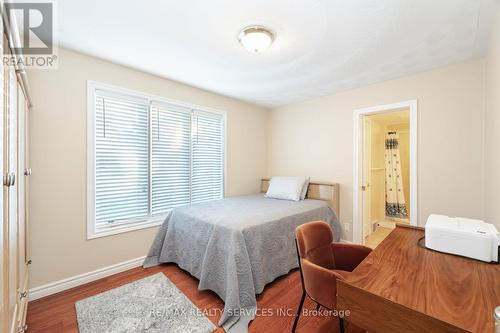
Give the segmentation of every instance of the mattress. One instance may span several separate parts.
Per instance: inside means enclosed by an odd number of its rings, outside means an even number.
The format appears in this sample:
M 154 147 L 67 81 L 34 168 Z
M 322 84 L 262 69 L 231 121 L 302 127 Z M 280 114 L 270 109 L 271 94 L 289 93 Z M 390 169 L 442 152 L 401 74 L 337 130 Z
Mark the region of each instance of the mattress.
M 334 212 L 324 201 L 308 199 L 297 202 L 267 198 L 263 194 L 234 197 L 176 208 L 170 212 L 161 227 L 144 262 L 144 267 L 150 267 L 162 263 L 174 262 L 199 280 L 199 290 L 209 289 L 217 293 L 226 304 L 219 323 L 228 332 L 247 332 L 248 324 L 255 316 L 257 310 L 256 295 L 262 292 L 266 284 L 298 267 L 294 238 L 294 229 L 304 223 L 316 220 L 324 220 L 332 226 L 337 241 L 340 237 L 340 226 Z

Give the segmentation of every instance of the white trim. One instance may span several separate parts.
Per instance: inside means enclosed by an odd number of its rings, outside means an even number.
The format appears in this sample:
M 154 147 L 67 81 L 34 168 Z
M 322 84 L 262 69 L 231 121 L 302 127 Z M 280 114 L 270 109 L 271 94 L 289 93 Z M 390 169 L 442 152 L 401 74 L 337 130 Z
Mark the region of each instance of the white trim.
M 394 228 L 397 222 L 396 221 L 392 222 L 386 221 L 381 221 L 376 223 L 378 223 L 378 226 L 385 228 Z
M 410 202 L 411 206 L 410 217 L 410 225 L 418 225 L 417 186 L 417 112 L 418 100 L 411 100 L 401 102 L 354 110 L 353 123 L 354 131 L 354 163 L 353 186 L 353 242 L 362 244 L 362 233 L 360 231 L 359 210 L 360 186 L 359 179 L 360 167 L 359 162 L 360 143 L 359 141 L 360 129 L 359 125 L 363 115 L 370 114 L 393 112 L 400 109 L 410 108 Z
M 122 95 L 129 99 L 136 99 L 150 104 L 148 118 L 151 122 L 151 105 L 165 104 L 178 106 L 189 109 L 188 112 L 198 111 L 221 115 L 223 118 L 223 143 L 224 147 L 223 184 L 223 195 L 227 194 L 227 112 L 222 110 L 184 102 L 138 91 L 89 80 L 87 82 L 87 220 L 87 240 L 153 227 L 161 225 L 165 217 L 150 217 L 136 221 L 133 223 L 126 223 L 101 230 L 96 230 L 95 225 L 95 109 L 95 94 L 96 90 L 112 91 L 114 95 Z
M 212 113 L 217 113 L 222 115 L 226 115 L 227 111 L 214 108 L 199 105 L 168 98 L 131 89 L 121 87 L 96 81 L 91 80 L 87 80 L 87 90 L 89 87 L 96 88 L 100 88 L 106 90 L 112 90 L 123 94 L 128 96 L 133 95 L 141 99 L 146 99 L 151 101 L 167 103 L 192 109 L 195 109 Z
M 145 256 L 133 259 L 109 266 L 93 271 L 68 278 L 44 285 L 30 289 L 29 292 L 29 297 L 30 301 L 44 297 L 97 280 L 106 277 L 128 270 L 133 268 L 140 267 L 145 260 Z
M 119 224 L 115 226 L 111 226 L 101 230 L 96 230 L 94 225 L 94 221 L 92 219 L 92 226 L 87 225 L 87 240 L 90 240 L 103 237 L 114 235 L 127 232 L 160 226 L 166 218 L 164 217 L 159 218 L 157 217 L 152 217 L 151 219 L 142 220 L 132 222 L 128 220 L 128 223 Z M 89 230 L 91 231 L 89 234 Z
M 223 163 L 224 161 L 223 169 L 224 167 L 223 176 L 223 196 L 225 199 L 227 192 L 227 159 L 227 131 L 227 115 L 224 115 L 223 119 L 223 123 L 224 129 L 223 128 L 224 134 L 224 138 L 223 142 L 224 148 L 224 158 Z
M 92 239 L 95 234 L 95 225 L 94 221 L 95 213 L 95 114 L 94 110 L 95 102 L 95 93 L 96 87 L 93 82 L 87 81 L 87 97 L 86 101 L 87 105 L 87 170 L 87 185 L 86 189 L 87 195 L 87 240 Z

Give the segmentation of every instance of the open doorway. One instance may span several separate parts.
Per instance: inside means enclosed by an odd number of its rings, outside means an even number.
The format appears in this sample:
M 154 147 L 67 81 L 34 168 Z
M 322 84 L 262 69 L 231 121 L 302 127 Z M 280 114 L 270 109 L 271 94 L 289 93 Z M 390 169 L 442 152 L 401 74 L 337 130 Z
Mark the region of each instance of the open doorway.
M 365 138 L 363 162 L 364 183 L 362 189 L 367 192 L 364 204 L 365 212 L 363 216 L 364 230 L 364 244 L 374 249 L 395 227 L 395 223 L 409 224 L 409 214 L 411 207 L 409 191 L 410 170 L 409 109 L 405 110 L 368 115 L 364 116 Z
M 355 114 L 355 148 L 356 152 L 355 171 L 354 216 L 354 240 L 373 248 L 379 245 L 395 227 L 396 223 L 416 225 L 416 102 L 412 101 L 359 110 Z

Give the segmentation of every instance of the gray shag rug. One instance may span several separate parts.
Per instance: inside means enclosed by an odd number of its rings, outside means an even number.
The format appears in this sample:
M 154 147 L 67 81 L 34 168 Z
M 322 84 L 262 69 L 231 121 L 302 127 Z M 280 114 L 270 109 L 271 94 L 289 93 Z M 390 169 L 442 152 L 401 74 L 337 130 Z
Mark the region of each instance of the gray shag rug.
M 76 307 L 78 325 L 80 333 L 119 333 L 146 332 L 197 333 L 211 333 L 217 328 L 162 272 L 77 302 Z

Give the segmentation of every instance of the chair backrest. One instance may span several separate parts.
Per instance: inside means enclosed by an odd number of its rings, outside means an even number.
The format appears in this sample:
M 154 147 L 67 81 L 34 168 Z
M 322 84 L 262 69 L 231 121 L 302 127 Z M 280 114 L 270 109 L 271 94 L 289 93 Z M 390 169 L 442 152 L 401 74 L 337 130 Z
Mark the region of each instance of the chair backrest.
M 306 259 L 317 265 L 321 266 L 328 269 L 334 269 L 335 265 L 333 254 L 331 250 L 331 245 L 333 241 L 333 236 L 332 231 L 328 223 L 321 221 L 316 221 L 304 224 L 297 227 L 295 232 L 299 256 L 301 258 Z

